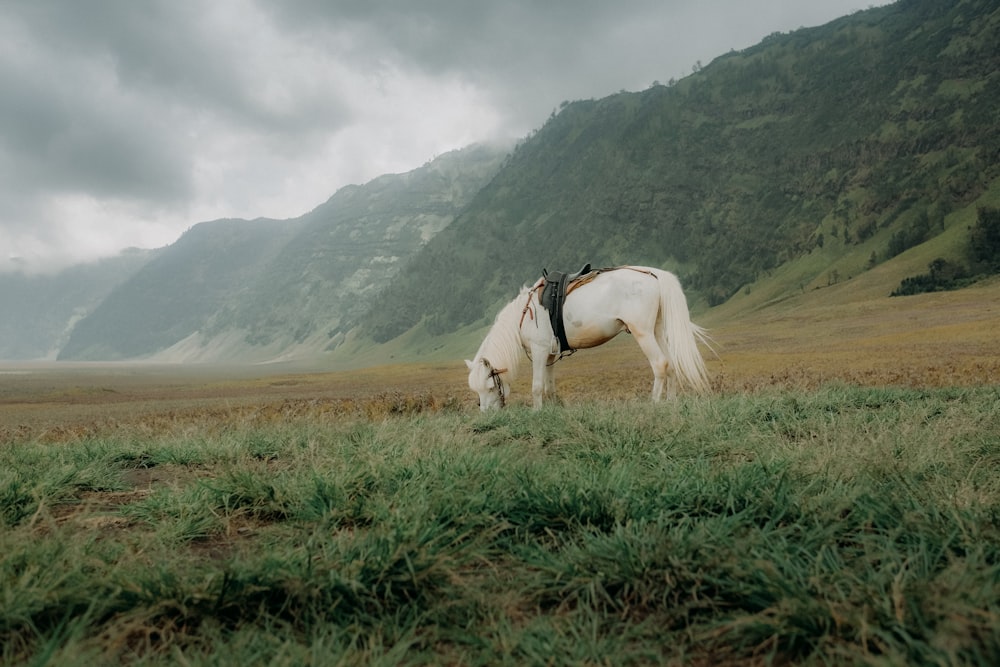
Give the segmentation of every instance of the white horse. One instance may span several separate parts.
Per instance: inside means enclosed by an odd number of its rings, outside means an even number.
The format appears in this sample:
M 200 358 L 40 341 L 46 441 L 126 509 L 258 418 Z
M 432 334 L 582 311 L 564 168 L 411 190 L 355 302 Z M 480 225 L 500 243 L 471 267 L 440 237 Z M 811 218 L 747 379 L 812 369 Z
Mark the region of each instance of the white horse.
M 665 383 L 668 400 L 676 396 L 678 378 L 695 391 L 705 391 L 709 385 L 707 371 L 697 343 L 709 343 L 705 330 L 691 322 L 687 302 L 678 280 L 673 274 L 656 268 L 625 266 L 590 274 L 569 289 L 563 305 L 563 318 L 567 341 L 573 350 L 594 347 L 609 341 L 623 331 L 631 333 L 649 361 L 654 377 L 651 397 L 654 402 L 661 400 Z M 544 399 L 555 399 L 555 383 L 551 367 L 567 350 L 561 351 L 546 310 L 539 301 L 544 278 L 533 286 L 523 288 L 517 297 L 501 309 L 473 360 L 466 360 L 469 387 L 479 395 L 479 404 L 482 411 L 505 406 L 524 351 L 531 360 L 533 369 L 532 393 L 534 409 L 541 408 Z

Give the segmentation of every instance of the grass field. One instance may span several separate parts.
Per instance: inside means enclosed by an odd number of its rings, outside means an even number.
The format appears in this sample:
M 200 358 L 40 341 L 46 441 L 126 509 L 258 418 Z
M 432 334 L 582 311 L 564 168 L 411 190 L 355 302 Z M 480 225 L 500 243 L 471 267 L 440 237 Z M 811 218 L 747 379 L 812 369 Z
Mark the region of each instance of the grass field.
M 643 358 L 628 338 L 561 362 L 557 371 L 565 404 L 529 412 L 524 376 L 508 411 L 481 416 L 465 386 L 464 364 L 408 364 L 347 373 L 309 373 L 270 369 L 7 365 L 0 374 L 0 663 L 41 665 L 146 664 L 573 664 L 1000 664 L 1000 362 L 995 341 L 1000 319 L 1000 285 L 869 303 L 775 307 L 710 324 L 718 344 L 713 393 L 655 406 L 644 401 L 651 381 Z

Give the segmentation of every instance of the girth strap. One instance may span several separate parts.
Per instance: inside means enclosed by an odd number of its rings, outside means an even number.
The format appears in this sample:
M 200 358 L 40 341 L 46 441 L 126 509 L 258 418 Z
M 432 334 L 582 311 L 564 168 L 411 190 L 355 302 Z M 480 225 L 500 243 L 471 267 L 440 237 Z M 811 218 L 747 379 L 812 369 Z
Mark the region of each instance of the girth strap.
M 580 271 L 570 274 L 555 272 L 542 271 L 544 284 L 539 301 L 540 305 L 548 311 L 552 328 L 560 346 L 560 353 L 568 353 L 573 351 L 569 344 L 566 334 L 563 316 L 563 305 L 567 294 L 568 285 L 582 276 L 590 272 L 590 265 L 588 262 Z

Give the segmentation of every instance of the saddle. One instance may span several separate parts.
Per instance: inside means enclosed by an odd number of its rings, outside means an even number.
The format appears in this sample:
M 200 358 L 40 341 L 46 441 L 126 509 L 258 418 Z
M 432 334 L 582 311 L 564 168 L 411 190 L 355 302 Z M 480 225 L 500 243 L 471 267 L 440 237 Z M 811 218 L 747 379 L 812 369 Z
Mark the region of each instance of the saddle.
M 542 270 L 544 284 L 539 299 L 539 304 L 548 311 L 551 325 L 560 346 L 560 353 L 568 353 L 573 351 L 568 342 L 563 319 L 563 303 L 569 291 L 571 283 L 590 272 L 591 266 L 588 262 L 580 271 L 570 274 L 554 271 L 550 272 L 545 269 Z

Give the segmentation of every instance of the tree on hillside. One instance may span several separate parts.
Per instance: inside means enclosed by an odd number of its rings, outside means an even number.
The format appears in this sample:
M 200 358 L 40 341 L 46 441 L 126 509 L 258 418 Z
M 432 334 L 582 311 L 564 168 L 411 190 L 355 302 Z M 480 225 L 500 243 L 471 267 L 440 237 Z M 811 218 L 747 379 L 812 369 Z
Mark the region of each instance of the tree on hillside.
M 934 291 L 956 289 L 963 287 L 985 275 L 1000 273 L 1000 209 L 989 207 L 978 208 L 977 221 L 970 229 L 966 258 L 971 266 L 968 270 L 963 265 L 938 258 L 929 264 L 929 273 L 905 278 L 891 296 L 901 296 Z
M 978 210 L 977 221 L 971 230 L 969 243 L 970 259 L 982 272 L 991 273 L 1000 272 L 1000 209 L 991 207 L 983 207 Z

